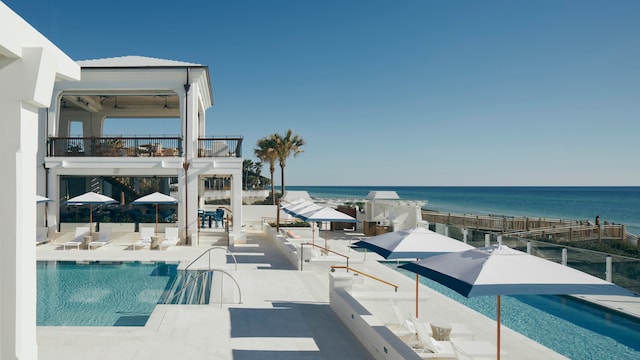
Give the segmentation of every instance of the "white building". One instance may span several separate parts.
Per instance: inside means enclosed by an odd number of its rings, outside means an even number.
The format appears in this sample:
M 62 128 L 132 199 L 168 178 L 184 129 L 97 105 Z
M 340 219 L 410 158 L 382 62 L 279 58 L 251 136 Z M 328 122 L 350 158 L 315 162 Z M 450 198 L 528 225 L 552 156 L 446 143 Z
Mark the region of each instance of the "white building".
M 229 229 L 231 241 L 242 239 L 242 138 L 222 136 L 206 137 L 205 133 L 215 133 L 215 129 L 205 129 L 205 111 L 213 105 L 208 67 L 198 64 L 135 56 L 80 61 L 81 81 L 60 81 L 55 84 L 52 100 L 47 111 L 41 114 L 40 125 L 42 127 L 38 162 L 45 165 L 38 168 L 38 192 L 57 201 L 49 203 L 47 225 L 54 228 L 61 220 L 61 209 L 65 210 L 64 200 L 88 191 L 99 192 L 127 203 L 145 194 L 139 191 L 140 182 L 152 179 L 160 191 L 169 192 L 169 184 L 177 182 L 177 196 L 178 200 L 177 223 L 184 244 L 194 244 L 198 225 L 198 209 L 203 207 L 204 180 L 208 178 L 223 178 L 229 184 L 231 196 L 230 215 L 233 220 Z M 142 120 L 153 125 L 153 129 L 145 128 L 137 135 L 106 134 L 104 125 L 115 119 L 130 122 L 133 127 Z M 173 123 L 179 134 L 147 135 L 157 130 L 155 124 L 162 129 Z

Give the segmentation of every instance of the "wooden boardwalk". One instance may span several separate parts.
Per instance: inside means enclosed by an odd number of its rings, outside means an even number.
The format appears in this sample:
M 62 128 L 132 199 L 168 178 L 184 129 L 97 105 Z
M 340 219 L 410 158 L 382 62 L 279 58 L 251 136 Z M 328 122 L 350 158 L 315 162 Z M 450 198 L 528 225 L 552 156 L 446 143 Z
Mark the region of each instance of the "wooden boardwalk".
M 574 220 L 539 218 L 462 214 L 442 213 L 434 211 L 422 210 L 422 219 L 429 222 L 449 225 L 464 228 L 499 233 L 504 236 L 512 237 L 553 239 L 557 241 L 613 240 L 627 242 L 629 237 L 633 237 L 637 245 L 637 237 L 627 233 L 625 225 L 615 224 L 596 225 L 587 220 Z

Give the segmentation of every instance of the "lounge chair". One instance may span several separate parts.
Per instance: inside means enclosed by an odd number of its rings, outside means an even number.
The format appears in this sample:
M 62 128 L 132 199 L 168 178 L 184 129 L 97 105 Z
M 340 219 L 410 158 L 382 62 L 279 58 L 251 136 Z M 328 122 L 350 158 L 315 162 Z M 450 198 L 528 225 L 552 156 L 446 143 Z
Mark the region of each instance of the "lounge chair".
M 101 227 L 98 238 L 96 241 L 91 241 L 89 244 L 88 248 L 90 249 L 104 246 L 112 241 L 111 234 L 112 236 L 112 232 L 111 228 L 106 227 L 104 228 Z
M 410 320 L 411 315 L 407 312 L 402 310 L 395 300 L 389 298 L 389 304 L 396 319 L 396 323 L 390 324 L 388 326 L 398 337 L 402 337 L 409 336 L 410 341 L 415 337 L 416 333 L 416 329 L 415 328 Z
M 169 227 L 165 229 L 165 238 L 160 244 L 160 249 L 166 249 L 170 246 L 174 246 L 177 245 L 180 240 L 179 235 L 179 229 L 176 227 Z
M 132 244 L 133 250 L 136 250 L 137 247 L 141 247 L 149 246 L 150 248 L 151 242 L 151 236 L 154 236 L 155 232 L 155 231 L 154 227 L 141 227 L 140 230 L 140 240 L 139 240 Z
M 68 247 L 75 247 L 79 250 L 81 245 L 84 243 L 84 237 L 90 235 L 89 227 L 77 227 L 75 231 L 74 239 L 70 241 L 66 242 L 62 244 L 64 251 Z
M 413 316 L 412 315 L 410 320 L 413 324 L 416 330 L 417 336 L 417 343 L 412 345 L 421 358 L 454 358 L 459 360 L 463 359 L 468 360 L 473 359 L 477 360 L 482 359 L 496 359 L 496 346 L 486 341 L 474 341 L 458 339 L 453 339 L 449 341 L 439 341 L 430 336 L 426 324 Z M 508 355 L 503 350 L 502 355 Z
M 48 234 L 49 228 L 47 227 L 37 227 L 36 238 L 36 245 L 38 245 L 46 243 L 49 241 Z
M 436 358 L 451 358 L 455 359 L 456 355 L 450 341 L 438 341 L 429 335 L 429 333 L 425 323 L 412 316 L 411 316 L 410 320 L 414 327 L 417 335 L 416 340 L 418 341 L 411 345 L 422 358 L 438 357 Z

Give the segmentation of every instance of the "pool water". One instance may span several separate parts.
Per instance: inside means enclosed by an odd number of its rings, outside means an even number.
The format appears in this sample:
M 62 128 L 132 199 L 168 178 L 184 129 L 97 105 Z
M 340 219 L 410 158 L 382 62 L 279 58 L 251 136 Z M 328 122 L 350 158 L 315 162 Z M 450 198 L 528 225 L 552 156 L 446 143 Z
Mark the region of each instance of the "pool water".
M 581 360 L 596 359 L 640 359 L 640 321 L 592 304 L 566 296 L 532 295 L 521 295 L 517 296 L 501 296 L 501 320 L 502 324 L 571 359 Z M 420 277 L 421 283 L 475 310 L 492 319 L 496 320 L 496 297 L 486 296 L 467 298 L 444 286 L 424 277 Z M 415 273 L 397 268 L 397 263 L 393 262 L 384 263 L 411 278 L 415 278 Z
M 37 326 L 144 326 L 155 307 L 177 274 L 177 263 L 107 262 L 81 262 L 37 262 Z

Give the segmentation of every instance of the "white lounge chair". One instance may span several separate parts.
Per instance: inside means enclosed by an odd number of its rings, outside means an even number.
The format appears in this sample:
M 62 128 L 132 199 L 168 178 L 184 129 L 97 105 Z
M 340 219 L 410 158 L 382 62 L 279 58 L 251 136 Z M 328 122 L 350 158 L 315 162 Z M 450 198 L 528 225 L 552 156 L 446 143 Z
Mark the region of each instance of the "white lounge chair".
M 36 245 L 38 245 L 46 243 L 49 241 L 48 234 L 49 228 L 47 227 L 37 227 L 36 238 Z
M 165 229 L 165 238 L 160 244 L 160 248 L 162 249 L 166 249 L 170 246 L 174 246 L 177 245 L 180 240 L 179 235 L 179 229 L 176 227 L 169 227 Z
M 68 247 L 75 247 L 79 250 L 81 245 L 84 243 L 84 237 L 90 235 L 89 227 L 77 227 L 75 231 L 74 239 L 70 241 L 66 242 L 62 244 L 64 251 Z
M 100 247 L 104 246 L 112 241 L 111 234 L 112 236 L 112 232 L 111 228 L 106 227 L 104 228 L 101 227 L 98 238 L 96 241 L 91 241 L 89 244 L 89 249 Z
M 416 331 L 410 319 L 410 313 L 402 310 L 395 300 L 389 298 L 389 304 L 395 317 L 396 321 L 395 323 L 387 325 L 390 329 L 393 332 L 399 337 L 404 337 L 409 336 L 409 340 L 413 340 L 416 334 Z
M 151 236 L 154 236 L 155 232 L 155 231 L 154 227 L 141 227 L 140 230 L 140 240 L 139 240 L 132 244 L 133 250 L 136 250 L 137 246 L 142 248 L 146 246 L 150 247 L 151 243 Z
M 450 358 L 455 359 L 456 355 L 450 341 L 438 341 L 430 336 L 425 323 L 412 316 L 410 320 L 416 330 L 417 336 L 417 341 L 412 345 L 418 354 L 423 358 L 437 357 L 438 358 Z

